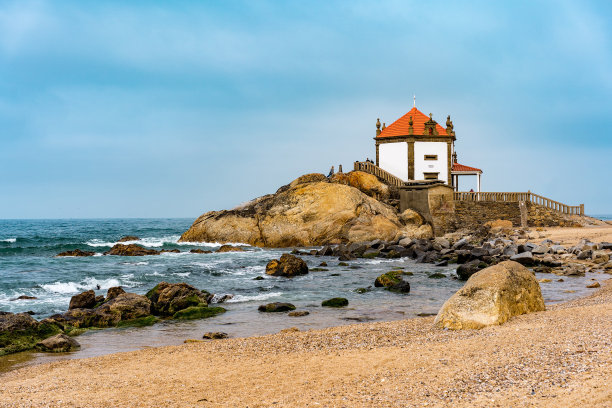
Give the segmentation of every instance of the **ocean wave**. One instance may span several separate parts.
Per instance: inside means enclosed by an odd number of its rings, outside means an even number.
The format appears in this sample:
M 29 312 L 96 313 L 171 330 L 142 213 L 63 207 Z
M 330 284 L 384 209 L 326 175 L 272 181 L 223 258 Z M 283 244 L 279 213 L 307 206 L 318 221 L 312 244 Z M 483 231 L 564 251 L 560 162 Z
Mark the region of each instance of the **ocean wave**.
M 176 272 L 178 273 L 174 273 L 174 275 L 182 277 L 187 277 L 191 274 L 190 272 L 186 272 L 180 273 Z
M 231 299 L 227 300 L 227 303 L 235 303 L 253 301 L 261 301 L 265 300 L 282 295 L 282 292 L 272 292 L 256 295 L 251 296 L 241 295 L 236 295 Z
M 124 285 L 117 279 L 113 278 L 100 280 L 92 277 L 89 277 L 80 282 L 62 282 L 58 281 L 53 283 L 40 285 L 41 288 L 48 292 L 63 294 L 75 293 L 92 289 L 98 289 L 103 290 L 111 288 L 109 287 L 122 286 L 127 286 L 129 285 Z
M 0 239 L 0 242 L 15 243 L 17 240 L 17 238 L 9 238 L 5 239 Z
M 111 247 L 119 243 L 124 244 L 136 244 L 148 247 L 161 247 L 165 245 L 195 246 L 212 247 L 219 247 L 224 244 L 219 243 L 201 242 L 178 242 L 180 235 L 169 235 L 171 236 L 157 237 L 147 237 L 136 240 L 120 242 L 114 241 L 116 242 L 107 241 L 100 239 L 93 239 L 84 243 L 87 245 L 93 247 Z M 228 243 L 225 245 L 238 246 L 251 246 L 243 243 Z

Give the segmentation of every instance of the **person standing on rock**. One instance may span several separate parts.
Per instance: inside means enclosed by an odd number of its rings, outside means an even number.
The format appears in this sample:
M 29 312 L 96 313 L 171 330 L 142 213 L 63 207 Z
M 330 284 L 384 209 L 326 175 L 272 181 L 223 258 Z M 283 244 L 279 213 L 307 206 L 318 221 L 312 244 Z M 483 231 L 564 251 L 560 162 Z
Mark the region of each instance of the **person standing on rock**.
M 334 174 L 334 167 L 332 164 L 332 166 L 329 173 L 327 177 L 329 178 L 330 177 Z

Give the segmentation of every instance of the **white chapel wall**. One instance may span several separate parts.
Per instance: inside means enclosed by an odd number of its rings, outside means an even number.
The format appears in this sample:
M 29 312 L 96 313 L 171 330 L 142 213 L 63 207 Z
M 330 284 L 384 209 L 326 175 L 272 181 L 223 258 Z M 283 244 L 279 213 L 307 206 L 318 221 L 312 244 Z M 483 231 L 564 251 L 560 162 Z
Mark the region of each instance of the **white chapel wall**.
M 408 147 L 406 142 L 398 142 L 396 143 L 383 143 L 379 145 L 379 167 L 396 176 L 405 181 L 408 180 L 408 161 L 407 157 L 408 153 Z
M 415 142 L 414 150 L 415 160 L 415 180 L 424 180 L 424 173 L 439 173 L 438 178 L 448 183 L 448 168 L 447 147 L 447 143 L 443 142 Z M 436 155 L 438 160 L 425 160 L 425 155 Z

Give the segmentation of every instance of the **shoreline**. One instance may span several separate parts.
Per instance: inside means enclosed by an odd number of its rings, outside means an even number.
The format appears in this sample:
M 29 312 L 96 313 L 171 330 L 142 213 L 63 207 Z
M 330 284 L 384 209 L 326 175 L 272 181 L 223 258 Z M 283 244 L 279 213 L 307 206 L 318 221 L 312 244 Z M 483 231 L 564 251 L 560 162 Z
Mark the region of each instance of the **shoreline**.
M 285 331 L 278 334 L 160 347 L 84 359 L 63 361 L 22 368 L 0 375 L 0 406 L 9 407 L 50 405 L 55 406 L 250 406 L 422 406 L 426 402 L 434 406 L 449 404 L 456 406 L 565 406 L 580 402 L 596 407 L 612 403 L 612 393 L 607 385 L 612 367 L 612 356 L 609 335 L 612 330 L 612 280 L 606 279 L 598 291 L 584 297 L 549 306 L 547 311 L 518 316 L 501 326 L 494 326 L 475 331 L 445 331 L 432 328 L 433 316 L 388 322 L 364 323 L 300 332 Z

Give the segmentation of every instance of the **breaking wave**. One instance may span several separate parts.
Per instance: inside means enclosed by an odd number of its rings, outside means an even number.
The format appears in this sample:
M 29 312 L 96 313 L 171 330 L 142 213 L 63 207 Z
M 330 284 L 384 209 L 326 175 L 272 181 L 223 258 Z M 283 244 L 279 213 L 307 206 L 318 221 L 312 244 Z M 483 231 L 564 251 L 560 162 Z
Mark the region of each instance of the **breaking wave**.
M 131 285 L 122 284 L 118 279 L 110 278 L 112 279 L 99 280 L 95 278 L 87 278 L 80 282 L 60 282 L 58 281 L 54 283 L 40 285 L 41 288 L 48 292 L 62 294 L 76 293 L 92 289 L 94 290 L 99 289 L 109 289 L 110 287 L 121 286 L 125 286 L 129 287 Z

